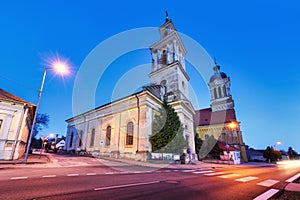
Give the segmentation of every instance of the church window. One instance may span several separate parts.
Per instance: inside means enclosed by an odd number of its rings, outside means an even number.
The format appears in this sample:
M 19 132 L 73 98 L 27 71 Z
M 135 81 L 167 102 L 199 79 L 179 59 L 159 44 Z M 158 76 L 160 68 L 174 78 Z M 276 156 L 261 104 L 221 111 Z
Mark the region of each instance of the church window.
M 162 85 L 160 86 L 166 86 L 166 82 L 167 84 L 166 80 L 162 80 L 160 84 Z
M 109 146 L 110 145 L 111 137 L 111 126 L 108 126 L 106 130 L 106 146 Z
M 129 122 L 127 125 L 127 129 L 126 140 L 126 145 L 133 145 L 133 138 L 134 130 L 134 126 L 133 122 Z
M 218 87 L 219 98 L 223 97 L 222 96 L 222 94 L 221 87 Z
M 72 147 L 73 140 L 74 134 L 74 132 L 71 132 L 70 140 L 69 145 L 69 147 Z
M 79 142 L 78 146 L 81 147 L 82 145 L 82 143 L 83 131 L 80 131 L 79 138 Z
M 223 85 L 223 92 L 224 96 L 227 96 L 226 87 L 227 86 Z
M 163 50 L 163 53 L 161 59 L 161 64 L 166 65 L 167 63 L 167 54 L 166 50 Z
M 93 128 L 91 133 L 90 144 L 91 147 L 94 146 L 95 133 L 95 129 Z
M 217 99 L 218 98 L 217 95 L 217 91 L 215 87 L 214 90 L 214 98 Z

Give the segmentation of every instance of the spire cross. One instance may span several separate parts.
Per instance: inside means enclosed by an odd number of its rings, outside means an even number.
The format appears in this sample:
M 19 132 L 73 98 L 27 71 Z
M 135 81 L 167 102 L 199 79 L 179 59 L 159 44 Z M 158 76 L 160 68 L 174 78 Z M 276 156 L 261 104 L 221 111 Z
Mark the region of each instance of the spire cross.
M 214 57 L 214 64 L 217 65 L 216 57 Z
M 168 21 L 169 20 L 168 15 L 168 11 L 165 11 L 166 15 L 166 21 Z

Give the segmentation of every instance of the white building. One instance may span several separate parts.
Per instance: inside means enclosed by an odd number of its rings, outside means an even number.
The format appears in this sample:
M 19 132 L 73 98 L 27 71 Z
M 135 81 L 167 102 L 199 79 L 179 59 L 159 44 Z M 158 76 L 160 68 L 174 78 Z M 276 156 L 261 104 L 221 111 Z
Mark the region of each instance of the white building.
M 12 160 L 20 158 L 24 155 L 26 147 L 27 139 L 32 125 L 32 121 L 36 107 L 31 103 L 29 103 L 20 98 L 5 91 L 0 88 L 0 160 Z
M 73 117 L 67 120 L 68 126 L 65 149 L 68 151 L 78 151 L 83 150 L 103 155 L 114 157 L 121 157 L 145 161 L 151 149 L 149 138 L 152 133 L 152 122 L 155 114 L 161 106 L 163 100 L 166 100 L 176 111 L 184 127 L 184 138 L 188 141 L 188 145 L 191 149 L 193 154 L 195 153 L 193 120 L 194 109 L 189 100 L 188 89 L 188 84 L 189 78 L 186 72 L 185 65 L 185 57 L 186 51 L 178 34 L 171 20 L 170 21 L 167 17 L 165 23 L 159 28 L 160 40 L 150 47 L 152 58 L 152 71 L 149 75 L 150 79 L 150 86 L 144 87 L 142 91 L 136 93 Z

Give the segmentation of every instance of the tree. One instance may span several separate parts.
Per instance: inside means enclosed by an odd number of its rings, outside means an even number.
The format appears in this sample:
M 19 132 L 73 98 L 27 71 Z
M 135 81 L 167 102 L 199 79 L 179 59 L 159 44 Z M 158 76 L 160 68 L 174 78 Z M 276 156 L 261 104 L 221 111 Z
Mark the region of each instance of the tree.
M 201 147 L 203 143 L 203 139 L 202 141 L 201 139 L 198 134 L 198 133 L 195 132 L 194 134 L 195 148 L 196 153 L 198 156 L 199 161 L 200 159 L 199 155 Z
M 204 158 L 209 154 L 214 158 L 219 157 L 220 153 L 221 155 L 223 151 L 223 149 L 219 147 L 217 139 L 215 139 L 213 135 L 211 135 L 206 139 L 204 140 L 202 145 L 199 151 L 199 159 L 203 159 Z
M 38 113 L 36 117 L 36 122 L 34 126 L 33 133 L 33 137 L 34 137 L 44 128 L 48 128 L 48 126 L 50 119 L 49 115 L 45 113 Z
M 281 152 L 274 149 L 269 146 L 268 146 L 264 152 L 263 155 L 263 157 L 270 161 L 276 161 L 280 159 L 281 159 L 281 154 L 282 156 Z
M 291 147 L 289 147 L 288 150 L 288 154 L 290 159 L 295 159 L 297 156 L 297 152 Z
M 182 125 L 177 114 L 173 108 L 165 102 L 163 102 L 162 106 L 159 110 L 158 114 L 155 114 L 152 126 L 152 134 L 149 139 L 152 146 L 152 152 L 178 153 L 182 153 L 184 148 L 187 147 L 187 142 L 183 136 L 183 130 Z

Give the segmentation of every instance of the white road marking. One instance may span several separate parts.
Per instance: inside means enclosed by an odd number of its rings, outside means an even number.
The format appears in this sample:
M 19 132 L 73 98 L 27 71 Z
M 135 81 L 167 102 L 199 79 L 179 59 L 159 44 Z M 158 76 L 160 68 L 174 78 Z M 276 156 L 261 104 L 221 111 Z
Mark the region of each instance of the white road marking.
M 256 184 L 258 185 L 268 187 L 270 187 L 279 182 L 278 180 L 266 180 L 264 181 Z
M 205 174 L 203 175 L 210 176 L 214 176 L 224 174 L 226 174 L 226 172 L 216 172 L 212 173 Z
M 161 182 L 159 181 L 153 181 L 151 182 L 147 182 L 137 183 L 122 185 L 110 186 L 98 188 L 94 188 L 95 191 L 102 190 L 113 189 L 127 187 L 138 186 L 143 185 L 147 185 Z
M 299 173 L 294 176 L 286 180 L 286 182 L 292 182 L 298 178 L 299 176 L 300 178 L 300 173 Z
M 266 192 L 256 197 L 254 200 L 264 200 L 268 199 L 278 192 L 280 190 L 276 189 L 271 189 Z
M 197 174 L 209 173 L 213 172 L 215 171 L 209 171 L 211 170 L 207 171 L 197 171 L 192 173 Z
M 220 178 L 231 178 L 236 177 L 241 175 L 238 174 L 229 174 L 225 175 L 217 176 Z
M 123 171 L 118 173 L 122 174 L 126 174 L 131 173 L 127 171 Z
M 45 175 L 41 177 L 45 178 L 52 178 L 57 176 L 55 175 Z
M 86 175 L 89 176 L 93 176 L 97 174 L 95 173 L 87 173 Z
M 242 182 L 246 182 L 251 181 L 259 178 L 250 176 L 248 177 L 241 178 L 239 179 L 234 179 L 237 181 Z
M 66 176 L 79 176 L 79 174 L 69 174 Z
M 183 172 L 195 172 L 197 170 L 183 170 Z
M 9 179 L 13 180 L 24 179 L 25 179 L 29 178 L 27 177 L 13 177 Z
M 115 174 L 112 172 L 106 172 L 108 173 L 104 173 L 107 174 Z

